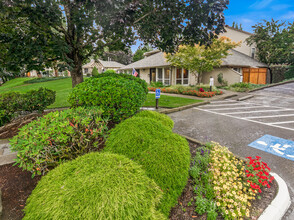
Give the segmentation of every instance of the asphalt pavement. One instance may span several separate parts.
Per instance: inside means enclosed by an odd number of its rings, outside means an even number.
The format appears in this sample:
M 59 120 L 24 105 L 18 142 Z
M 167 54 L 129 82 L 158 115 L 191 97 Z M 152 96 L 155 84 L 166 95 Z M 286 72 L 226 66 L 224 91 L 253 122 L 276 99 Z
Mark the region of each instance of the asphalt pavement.
M 222 145 L 227 147 L 235 154 L 242 157 L 253 156 L 261 156 L 263 161 L 267 162 L 273 171 L 283 178 L 287 184 L 290 193 L 292 204 L 283 219 L 294 220 L 294 161 L 248 146 L 249 144 L 266 135 L 269 135 L 289 140 L 294 142 L 294 83 L 290 83 L 282 85 L 268 88 L 251 93 L 254 97 L 245 101 L 238 101 L 231 99 L 228 100 L 214 101 L 207 105 L 195 107 L 190 109 L 170 114 L 168 115 L 175 121 L 175 126 L 174 131 L 181 134 L 194 138 L 202 142 L 214 141 L 218 142 Z

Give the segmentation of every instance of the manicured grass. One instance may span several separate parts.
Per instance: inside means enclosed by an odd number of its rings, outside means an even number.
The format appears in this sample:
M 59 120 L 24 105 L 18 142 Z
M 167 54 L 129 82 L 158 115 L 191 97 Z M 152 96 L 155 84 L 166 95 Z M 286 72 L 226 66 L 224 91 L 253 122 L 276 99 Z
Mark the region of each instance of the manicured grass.
M 164 95 L 161 95 L 159 101 L 159 107 L 173 108 L 187 105 L 200 102 L 204 102 L 202 100 L 198 100 L 186 98 L 177 97 Z M 155 94 L 148 93 L 150 94 L 147 95 L 147 99 L 144 104 L 145 107 L 155 107 Z
M 67 101 L 68 96 L 72 89 L 72 83 L 71 78 L 45 82 L 30 84 L 24 84 L 23 82 L 32 79 L 30 78 L 17 78 L 6 83 L 0 86 L 0 94 L 3 93 L 12 91 L 19 92 L 23 93 L 33 89 L 37 89 L 41 87 L 45 87 L 56 91 L 56 99 L 55 103 L 49 106 L 48 108 L 55 108 L 68 107 L 71 105 Z M 203 101 L 185 98 L 161 95 L 159 102 L 159 107 L 173 108 L 195 103 Z M 147 99 L 143 106 L 148 107 L 155 106 L 155 94 L 148 94 Z
M 56 99 L 55 103 L 49 106 L 49 108 L 69 107 L 71 105 L 67 102 L 67 98 L 72 89 L 72 87 L 71 78 L 58 80 L 39 83 L 29 84 L 24 84 L 23 82 L 27 80 L 30 80 L 32 78 L 20 78 L 9 81 L 0 87 L 0 94 L 6 92 L 8 92 L 12 91 L 24 93 L 30 90 L 37 89 L 41 87 L 45 87 L 56 91 Z

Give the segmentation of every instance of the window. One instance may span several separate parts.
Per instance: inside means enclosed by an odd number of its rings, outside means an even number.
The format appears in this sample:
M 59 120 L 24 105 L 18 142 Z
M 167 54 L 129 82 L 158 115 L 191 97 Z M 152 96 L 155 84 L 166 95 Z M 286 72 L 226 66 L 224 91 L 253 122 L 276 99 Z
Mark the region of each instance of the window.
M 170 68 L 165 68 L 164 75 L 164 84 L 166 85 L 170 85 Z
M 159 82 L 163 83 L 163 69 L 162 68 L 158 68 L 157 71 L 157 82 Z
M 88 68 L 84 68 L 84 73 L 88 73 Z
M 240 68 L 233 68 L 233 70 L 239 73 L 242 73 L 242 69 Z
M 251 57 L 254 58 L 255 58 L 256 49 L 255 48 L 251 48 Z
M 189 81 L 189 71 L 185 69 L 177 68 L 176 73 L 176 84 L 181 85 L 188 85 Z

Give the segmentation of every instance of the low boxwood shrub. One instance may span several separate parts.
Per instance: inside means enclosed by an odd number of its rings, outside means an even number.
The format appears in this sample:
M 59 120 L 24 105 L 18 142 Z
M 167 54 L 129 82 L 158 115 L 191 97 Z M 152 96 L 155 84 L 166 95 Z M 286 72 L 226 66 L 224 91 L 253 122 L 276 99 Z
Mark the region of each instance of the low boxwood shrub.
M 166 126 L 172 130 L 174 126 L 174 123 L 170 117 L 164 114 L 159 113 L 154 111 L 150 111 L 144 110 L 134 116 L 135 117 L 140 117 L 154 119 L 159 122 Z
M 160 202 L 157 208 L 168 217 L 171 208 L 176 204 L 178 199 L 187 183 L 189 166 L 190 164 L 190 154 L 188 142 L 185 139 L 178 135 L 173 133 L 170 129 L 153 119 L 138 117 L 134 117 L 124 121 L 111 130 L 109 137 L 106 142 L 105 151 L 124 155 L 141 165 L 146 171 L 147 175 L 155 181 L 164 193 L 163 197 Z
M 144 170 L 137 164 L 124 156 L 106 153 L 99 153 L 95 152 L 82 156 L 72 161 L 62 164 L 42 178 L 28 199 L 24 211 L 25 213 L 24 220 L 39 219 L 97 219 L 101 220 L 112 219 L 123 219 L 128 220 L 143 219 L 164 219 L 164 216 L 159 212 L 155 210 L 155 205 L 158 203 L 162 193 L 154 181 L 147 177 Z
M 123 78 L 134 81 L 140 84 L 143 88 L 146 93 L 147 95 L 148 93 L 148 85 L 146 81 L 141 79 L 138 77 L 132 76 L 134 75 L 120 73 L 120 74 L 117 73 L 113 70 L 106 70 L 106 71 L 102 73 L 95 76 L 93 77 L 99 78 L 106 77 Z
M 2 112 L 0 116 L 0 126 L 2 126 L 10 121 L 17 112 L 32 112 L 34 111 L 43 112 L 47 107 L 55 102 L 56 92 L 52 90 L 42 87 L 37 90 L 31 90 L 25 93 L 12 92 L 6 93 L 0 95 L 0 111 Z
M 67 160 L 71 160 L 79 156 L 92 151 L 97 151 L 104 143 L 104 139 L 108 129 L 107 126 L 107 121 L 101 118 L 102 112 L 101 110 L 94 107 L 90 108 L 85 108 L 81 107 L 79 108 L 60 111 L 52 112 L 39 119 L 34 121 L 20 129 L 19 133 L 10 140 L 11 150 L 17 152 L 17 157 L 16 162 L 18 166 L 35 174 L 43 174 Z
M 133 115 L 138 111 L 145 101 L 146 97 L 146 94 L 143 89 L 138 83 L 133 80 L 129 80 L 121 77 L 113 78 L 115 77 L 104 77 L 100 78 L 92 78 L 88 79 L 84 82 L 79 84 L 74 88 L 69 96 L 68 102 L 74 107 L 81 106 L 100 106 L 103 110 L 103 117 L 107 117 L 114 122 L 118 122 L 129 117 Z

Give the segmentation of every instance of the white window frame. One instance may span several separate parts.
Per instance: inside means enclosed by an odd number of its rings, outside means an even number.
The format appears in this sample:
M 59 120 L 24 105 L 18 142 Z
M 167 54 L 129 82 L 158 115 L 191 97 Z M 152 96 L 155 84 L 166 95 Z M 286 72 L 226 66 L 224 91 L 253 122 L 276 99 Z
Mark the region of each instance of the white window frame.
M 166 79 L 165 76 L 165 69 L 168 67 L 160 67 L 156 68 L 156 81 L 157 83 L 159 79 L 158 77 L 158 73 L 159 71 L 157 70 L 162 69 L 162 78 L 161 78 L 163 85 L 171 85 L 171 74 L 172 72 L 170 66 L 169 68 L 170 70 L 169 79 Z M 165 80 L 169 80 L 169 84 L 165 84 Z

